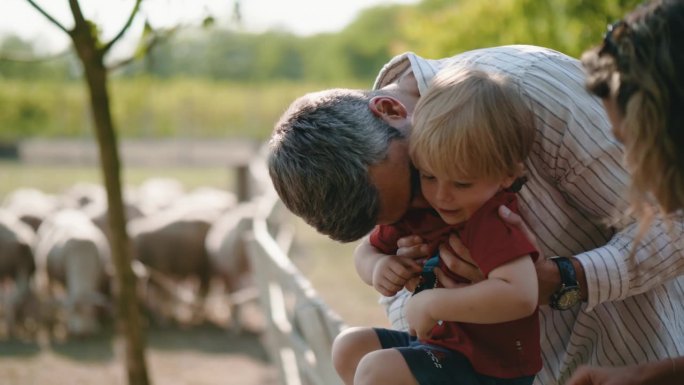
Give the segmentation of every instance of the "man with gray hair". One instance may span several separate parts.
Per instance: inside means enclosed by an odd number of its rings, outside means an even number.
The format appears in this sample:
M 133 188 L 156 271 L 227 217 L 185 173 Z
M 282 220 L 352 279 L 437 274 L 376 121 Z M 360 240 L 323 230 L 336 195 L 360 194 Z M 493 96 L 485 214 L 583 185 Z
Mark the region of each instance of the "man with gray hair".
M 297 100 L 283 116 L 273 133 L 268 162 L 269 170 L 277 192 L 290 210 L 304 219 L 319 231 L 338 241 L 347 242 L 356 240 L 369 233 L 378 220 L 380 202 L 376 187 L 368 181 L 368 167 L 382 162 L 387 155 L 390 144 L 396 139 L 403 139 L 409 120 L 402 119 L 402 127 L 393 127 L 373 114 L 368 107 L 369 100 L 386 92 L 382 91 L 369 92 L 340 89 L 325 92 L 309 94 Z
M 540 291 L 541 342 L 544 367 L 536 377 L 535 384 L 563 384 L 579 364 L 606 366 L 626 365 L 684 355 L 684 326 L 678 320 L 684 319 L 684 249 L 672 237 L 682 237 L 684 223 L 673 220 L 671 232 L 661 221 L 654 224 L 630 257 L 637 225 L 632 219 L 609 226 L 605 220 L 623 212 L 627 206 L 624 196 L 629 176 L 622 164 L 622 147 L 614 140 L 600 101 L 584 90 L 584 74 L 578 61 L 553 50 L 529 46 L 507 46 L 470 51 L 445 60 L 427 60 L 409 52 L 393 59 L 380 72 L 373 91 L 333 90 L 307 95 L 295 101 L 274 128 L 268 163 L 273 184 L 287 207 L 322 233 L 342 242 L 361 238 L 376 225 L 396 222 L 410 208 L 426 205 L 415 185 L 404 134 L 410 130 L 410 116 L 416 102 L 438 70 L 454 64 L 503 73 L 513 79 L 535 117 L 537 133 L 525 166 L 528 180 L 519 193 L 520 210 L 542 253 L 536 265 Z M 397 287 L 398 294 L 382 299 L 394 328 L 406 330 L 403 309 L 409 294 Z M 457 275 L 473 277 L 467 263 L 450 263 L 458 259 L 443 248 L 441 256 Z M 396 256 L 357 256 L 357 269 L 366 283 L 371 279 L 362 273 L 379 258 Z M 416 257 L 419 248 L 405 248 L 404 257 Z M 452 244 L 460 257 L 467 258 L 467 251 Z M 514 222 L 519 219 L 513 213 L 508 220 Z M 360 247 L 368 244 L 365 237 Z

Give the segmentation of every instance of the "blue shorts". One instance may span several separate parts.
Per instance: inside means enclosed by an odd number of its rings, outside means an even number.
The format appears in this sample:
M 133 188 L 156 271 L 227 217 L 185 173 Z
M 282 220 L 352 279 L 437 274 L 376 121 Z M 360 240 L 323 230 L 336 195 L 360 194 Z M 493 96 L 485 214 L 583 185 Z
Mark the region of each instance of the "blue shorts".
M 449 350 L 439 346 L 422 344 L 414 337 L 405 332 L 380 328 L 374 328 L 383 349 L 388 348 L 395 348 L 401 353 L 417 382 L 421 385 L 532 385 L 535 376 L 529 376 L 505 379 L 488 376 L 480 374 L 475 371 L 467 358 L 458 351 Z

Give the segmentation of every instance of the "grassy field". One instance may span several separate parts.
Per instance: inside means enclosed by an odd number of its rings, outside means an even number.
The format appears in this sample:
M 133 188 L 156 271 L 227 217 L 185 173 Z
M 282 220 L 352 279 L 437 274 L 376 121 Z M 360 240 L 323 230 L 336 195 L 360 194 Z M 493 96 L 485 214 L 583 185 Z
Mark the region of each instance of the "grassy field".
M 295 98 L 309 92 L 327 88 L 332 85 L 306 82 L 271 82 L 264 84 L 242 83 L 201 79 L 159 79 L 141 77 L 133 79 L 111 79 L 111 105 L 114 122 L 120 138 L 162 138 L 183 136 L 188 137 L 223 138 L 227 136 L 238 136 L 256 139 L 265 139 L 270 134 L 273 124 Z M 79 81 L 68 82 L 39 80 L 31 81 L 3 79 L 0 96 L 0 140 L 8 140 L 35 136 L 48 137 L 68 136 L 73 138 L 88 137 L 92 134 L 92 124 L 85 85 Z M 353 87 L 358 85 L 353 83 L 346 86 Z
M 381 309 L 377 303 L 377 295 L 371 288 L 361 282 L 353 268 L 352 254 L 355 244 L 340 244 L 320 235 L 298 218 L 292 217 L 297 229 L 296 244 L 297 253 L 290 255 L 293 261 L 311 281 L 314 287 L 325 301 L 350 325 L 375 325 L 386 326 L 387 322 Z M 100 170 L 96 167 L 78 166 L 28 165 L 15 162 L 1 161 L 0 166 L 0 200 L 10 192 L 20 187 L 33 187 L 49 193 L 57 194 L 78 182 L 101 182 Z M 184 184 L 188 191 L 196 187 L 205 186 L 221 188 L 233 191 L 235 183 L 232 172 L 223 167 L 147 167 L 125 169 L 122 173 L 123 184 L 137 185 L 151 176 L 175 178 Z

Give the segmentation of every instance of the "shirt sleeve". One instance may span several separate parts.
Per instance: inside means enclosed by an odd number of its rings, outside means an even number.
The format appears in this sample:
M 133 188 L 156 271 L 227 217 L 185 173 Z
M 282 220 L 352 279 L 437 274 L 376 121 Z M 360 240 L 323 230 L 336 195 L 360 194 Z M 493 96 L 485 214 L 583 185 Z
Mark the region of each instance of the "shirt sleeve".
M 670 220 L 655 220 L 637 244 L 635 243 L 640 225 L 633 219 L 615 226 L 616 232 L 606 245 L 574 256 L 581 264 L 585 272 L 588 296 L 587 310 L 591 310 L 600 303 L 624 299 L 651 290 L 684 273 L 684 222 L 681 215 Z M 583 195 L 577 193 L 577 185 L 566 186 L 566 191 L 580 203 L 583 199 Z M 591 164 L 586 171 L 591 172 Z
M 684 273 L 684 222 L 681 215 L 667 222 L 661 220 L 654 222 L 637 245 L 633 244 L 640 224 L 632 217 L 607 225 L 610 221 L 624 216 L 628 208 L 627 196 L 630 176 L 623 163 L 623 148 L 615 140 L 599 100 L 588 95 L 583 88 L 583 72 L 571 67 L 579 65 L 574 61 L 566 60 L 530 70 L 525 88 L 530 96 L 539 124 L 543 125 L 539 142 L 543 144 L 534 156 L 538 170 L 549 172 L 545 177 L 552 181 L 572 209 L 579 210 L 594 226 L 608 228 L 608 241 L 591 250 L 573 255 L 581 264 L 586 274 L 588 298 L 587 311 L 604 302 L 619 300 L 651 290 Z
M 464 237 L 464 243 L 468 248 L 473 259 L 486 277 L 494 269 L 506 263 L 527 255 L 536 260 L 538 253 L 525 234 L 518 227 L 507 224 L 499 217 L 497 211 L 497 204 L 475 220 L 469 220 L 468 229 Z
M 377 225 L 370 234 L 369 240 L 370 244 L 384 254 L 390 255 L 394 255 L 398 248 L 397 243 L 401 235 L 400 231 L 395 226 L 389 225 Z

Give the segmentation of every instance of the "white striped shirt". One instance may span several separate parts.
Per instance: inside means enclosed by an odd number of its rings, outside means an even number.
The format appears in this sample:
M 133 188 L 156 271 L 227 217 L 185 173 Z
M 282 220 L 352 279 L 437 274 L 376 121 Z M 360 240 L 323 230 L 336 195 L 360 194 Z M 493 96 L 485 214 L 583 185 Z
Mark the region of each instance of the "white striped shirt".
M 620 366 L 684 355 L 684 221 L 678 219 L 669 230 L 666 224 L 658 221 L 644 237 L 633 258 L 629 258 L 637 225 L 634 221 L 609 227 L 606 221 L 625 210 L 629 175 L 622 164 L 623 148 L 614 140 L 600 100 L 590 95 L 584 88 L 584 72 L 577 60 L 552 50 L 529 46 L 507 46 L 470 51 L 448 59 L 427 60 L 410 53 L 394 57 L 380 72 L 374 86 L 376 90 L 394 82 L 409 69 L 413 70 L 421 93 L 425 91 L 436 71 L 449 65 L 472 65 L 480 69 L 505 73 L 514 80 L 536 116 L 537 133 L 532 150 L 526 162 L 528 181 L 519 194 L 522 215 L 535 234 L 543 256 L 575 256 L 585 269 L 589 301 L 566 311 L 557 311 L 545 306 L 540 307 L 542 355 L 544 366 L 534 383 L 548 385 L 563 384 L 578 365 Z M 391 299 L 384 298 L 393 327 L 405 330 L 407 326 L 403 316 L 404 292 Z

